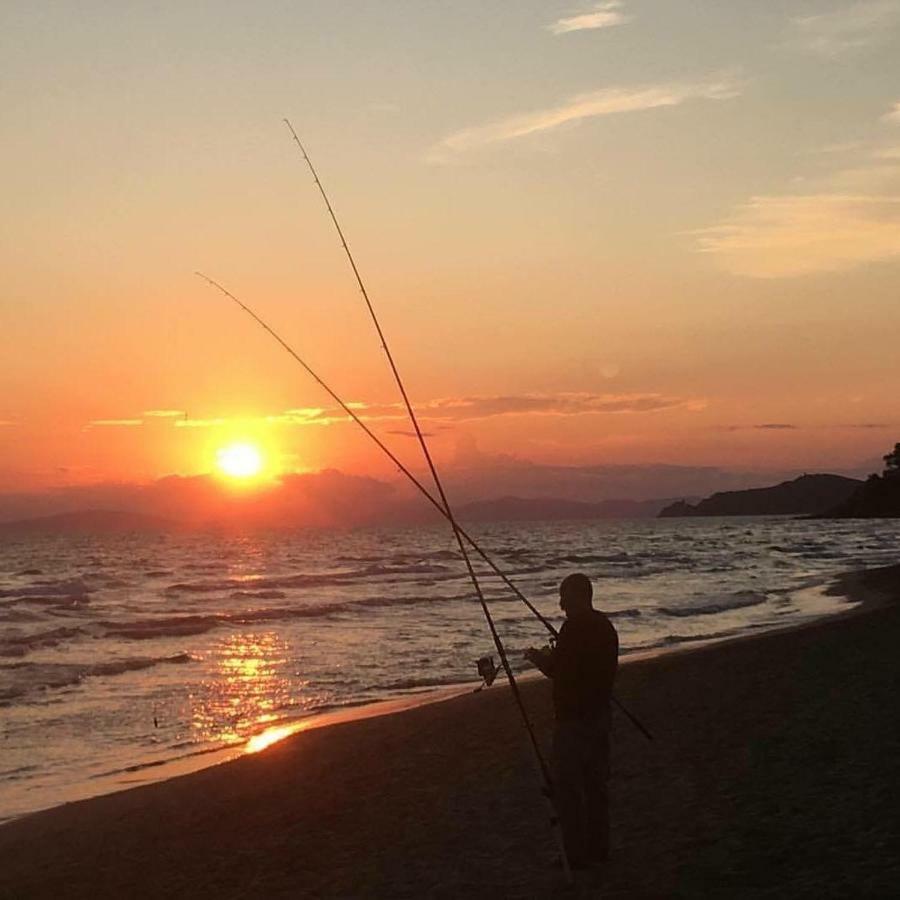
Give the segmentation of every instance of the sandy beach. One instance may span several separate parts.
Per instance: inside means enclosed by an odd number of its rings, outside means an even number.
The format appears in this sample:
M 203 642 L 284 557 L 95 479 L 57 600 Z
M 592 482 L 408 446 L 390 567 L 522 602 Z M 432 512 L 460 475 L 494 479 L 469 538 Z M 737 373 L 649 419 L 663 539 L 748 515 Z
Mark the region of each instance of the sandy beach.
M 650 744 L 619 715 L 615 717 L 612 788 L 613 858 L 605 871 L 583 874 L 570 892 L 551 863 L 555 854 L 520 722 L 504 687 L 390 715 L 303 732 L 254 755 L 185 776 L 49 810 L 0 826 L 0 898 L 137 897 L 388 897 L 719 896 L 838 897 L 891 895 L 900 881 L 900 811 L 895 796 L 900 777 L 900 732 L 895 715 L 900 672 L 900 566 L 844 578 L 836 589 L 865 604 L 812 625 L 632 662 L 620 669 L 617 693 L 655 732 Z M 550 739 L 551 715 L 548 683 L 535 681 L 522 686 L 542 738 Z

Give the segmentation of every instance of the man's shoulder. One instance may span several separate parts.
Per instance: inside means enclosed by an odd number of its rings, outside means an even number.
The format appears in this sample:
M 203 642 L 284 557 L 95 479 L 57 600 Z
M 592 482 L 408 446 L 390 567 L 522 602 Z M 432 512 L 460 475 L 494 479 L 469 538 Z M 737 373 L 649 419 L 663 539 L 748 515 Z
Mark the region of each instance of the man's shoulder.
M 617 636 L 617 631 L 613 623 L 607 614 L 599 610 L 594 609 L 594 624 L 597 629 L 608 634 Z
M 584 639 L 593 640 L 598 635 L 606 637 L 615 636 L 617 633 L 614 625 L 607 615 L 598 609 L 591 609 L 588 614 L 579 616 L 574 619 L 567 619 L 563 624 L 560 630 L 559 637 L 566 635 L 573 639 Z

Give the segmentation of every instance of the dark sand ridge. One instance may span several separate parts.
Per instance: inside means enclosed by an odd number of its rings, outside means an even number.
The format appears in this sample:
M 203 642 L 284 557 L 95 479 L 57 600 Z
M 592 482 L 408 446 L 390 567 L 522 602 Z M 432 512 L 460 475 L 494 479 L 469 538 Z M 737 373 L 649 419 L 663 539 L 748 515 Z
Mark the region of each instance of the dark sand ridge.
M 699 896 L 846 897 L 895 895 L 900 879 L 900 730 L 897 713 L 900 690 L 900 566 L 843 579 L 840 591 L 868 602 L 861 610 L 806 626 L 633 663 L 621 671 L 617 692 L 655 731 L 652 745 L 618 716 L 614 736 L 613 810 L 614 856 L 604 876 L 582 875 L 575 892 L 567 892 L 550 864 L 554 853 L 521 726 L 505 687 L 393 715 L 304 732 L 259 754 L 186 776 L 53 809 L 0 826 L 0 898 L 134 897 L 408 897 Z M 551 728 L 548 684 L 533 681 L 522 688 L 542 736 Z

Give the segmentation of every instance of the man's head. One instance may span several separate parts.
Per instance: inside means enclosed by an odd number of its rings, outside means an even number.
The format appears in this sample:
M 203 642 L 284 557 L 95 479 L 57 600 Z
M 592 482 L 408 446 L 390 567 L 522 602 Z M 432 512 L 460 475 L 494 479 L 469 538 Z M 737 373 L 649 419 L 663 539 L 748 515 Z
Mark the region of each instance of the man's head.
M 560 607 L 565 613 L 567 617 L 592 609 L 592 585 L 590 579 L 584 574 L 578 573 L 567 576 L 561 583 L 559 588 L 560 598 Z

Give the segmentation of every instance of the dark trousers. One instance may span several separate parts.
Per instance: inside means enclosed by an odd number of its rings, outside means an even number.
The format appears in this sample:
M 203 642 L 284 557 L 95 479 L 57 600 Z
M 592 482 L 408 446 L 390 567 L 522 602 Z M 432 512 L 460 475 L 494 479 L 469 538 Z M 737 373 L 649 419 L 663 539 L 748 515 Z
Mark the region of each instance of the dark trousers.
M 608 801 L 610 717 L 607 711 L 606 715 L 556 722 L 553 743 L 555 776 L 554 793 L 568 859 L 574 865 L 605 860 L 609 854 L 609 826 Z

